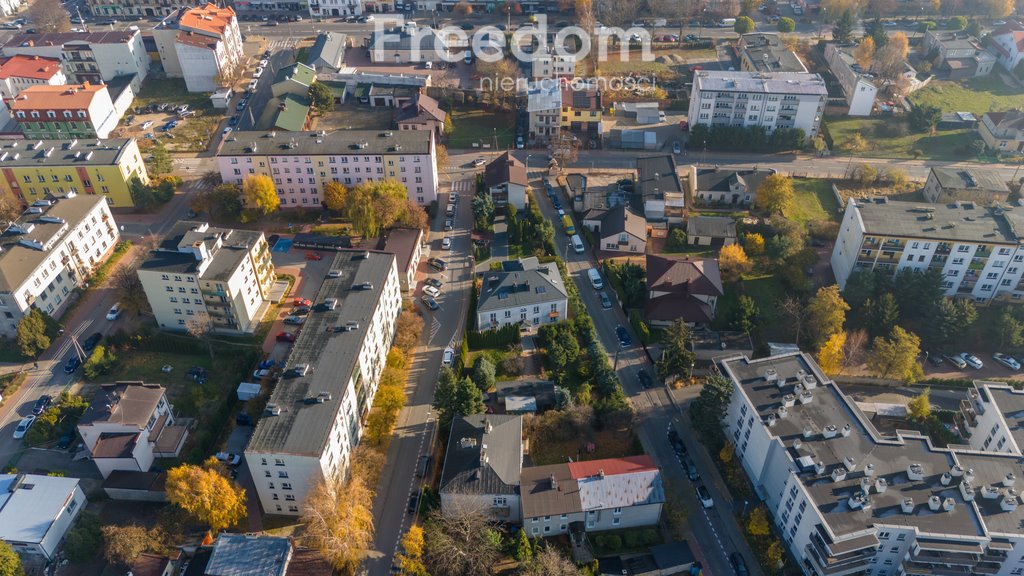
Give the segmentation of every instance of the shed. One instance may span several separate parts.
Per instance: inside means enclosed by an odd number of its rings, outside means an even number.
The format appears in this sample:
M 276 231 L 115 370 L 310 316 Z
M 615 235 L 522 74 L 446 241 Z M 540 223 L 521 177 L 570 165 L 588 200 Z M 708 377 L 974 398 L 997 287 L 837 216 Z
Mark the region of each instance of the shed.
M 211 95 L 211 100 L 212 106 L 216 109 L 227 109 L 234 94 L 233 90 L 230 88 L 220 88 Z

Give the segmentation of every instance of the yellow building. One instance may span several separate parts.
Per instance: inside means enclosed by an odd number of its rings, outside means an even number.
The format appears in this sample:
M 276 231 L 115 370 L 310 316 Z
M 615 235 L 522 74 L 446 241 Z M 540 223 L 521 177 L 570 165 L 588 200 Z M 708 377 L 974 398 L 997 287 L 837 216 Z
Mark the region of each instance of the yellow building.
M 568 129 L 575 133 L 592 138 L 597 138 L 601 136 L 602 102 L 600 90 L 584 90 L 574 91 L 567 88 L 562 92 L 561 128 Z
M 136 139 L 125 139 L 105 139 L 17 141 L 7 141 L 0 145 L 0 190 L 17 198 L 27 206 L 51 194 L 61 195 L 70 191 L 80 194 L 105 196 L 112 207 L 133 207 L 129 186 L 132 177 L 138 177 L 144 184 L 150 181 Z

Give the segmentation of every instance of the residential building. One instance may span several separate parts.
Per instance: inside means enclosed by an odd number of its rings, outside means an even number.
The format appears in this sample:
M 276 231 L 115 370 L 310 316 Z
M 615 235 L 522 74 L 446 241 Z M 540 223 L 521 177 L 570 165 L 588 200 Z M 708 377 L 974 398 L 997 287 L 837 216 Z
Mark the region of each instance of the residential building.
M 1000 452 L 1018 455 L 1024 454 L 1024 429 L 1021 425 L 1024 414 L 1024 394 L 1004 382 L 974 381 L 967 394 L 967 398 L 961 401 L 960 410 L 955 413 L 955 421 L 960 435 L 966 439 L 970 447 L 976 450 Z
M 570 88 L 565 88 L 562 95 L 561 118 L 561 128 L 571 131 L 584 141 L 585 146 L 588 140 L 592 143 L 598 142 L 602 134 L 602 99 L 601 90 L 591 89 L 574 90 Z
M 116 126 L 119 120 L 106 85 L 95 85 L 87 83 L 80 85 L 65 85 L 61 86 L 37 85 L 24 89 L 9 104 L 12 115 L 27 140 L 45 139 L 70 140 L 81 138 L 107 138 Z
M 150 19 L 154 17 L 165 17 L 174 14 L 181 5 L 167 0 L 135 0 L 128 2 L 121 0 L 87 0 L 86 4 L 91 14 L 98 18 L 122 18 L 126 20 Z M 85 13 L 84 6 L 81 12 Z
M 383 63 L 390 64 L 411 64 L 429 62 L 440 60 L 442 56 L 448 54 L 448 41 L 429 27 L 414 28 L 414 26 L 408 26 L 404 28 L 395 28 L 385 31 L 372 33 L 367 42 L 371 62 L 375 64 Z
M 795 72 L 806 73 L 807 69 L 796 54 L 784 46 L 778 34 L 755 33 L 741 34 L 736 46 L 736 51 L 740 61 L 740 70 L 754 72 Z
M 59 60 L 34 56 L 16 55 L 3 59 L 0 63 L 0 98 L 6 101 L 15 98 L 22 90 L 35 85 L 46 85 L 57 86 L 67 84 L 67 78 L 62 69 Z
M 131 90 L 126 94 L 129 102 L 138 92 L 150 69 L 150 59 L 143 43 L 141 32 L 137 29 L 128 29 L 98 32 L 75 32 L 31 34 L 25 33 L 14 34 L 3 46 L 2 53 L 7 58 L 15 55 L 36 56 L 62 61 L 65 74 L 70 82 L 77 84 L 88 82 L 92 84 L 114 83 L 117 78 L 126 81 Z M 114 93 L 115 85 L 110 87 L 113 101 L 120 97 Z
M 188 435 L 188 426 L 175 422 L 173 407 L 168 401 L 165 388 L 156 384 L 147 384 L 140 382 L 119 382 L 101 385 L 78 422 L 77 429 L 85 445 L 102 476 L 106 478 L 114 471 L 148 472 L 155 458 L 174 458 L 178 457 Z
M 636 124 L 657 124 L 661 122 L 663 113 L 659 107 L 659 102 L 615 102 L 610 113 L 617 118 L 625 118 L 635 120 Z
M 222 532 L 211 546 L 199 546 L 182 571 L 183 576 L 331 576 L 335 573 L 319 551 L 294 547 L 291 538 L 253 534 L 235 534 Z
M 338 303 L 334 308 L 309 315 L 285 361 L 284 381 L 276 386 L 245 450 L 245 460 L 255 484 L 256 494 L 265 513 L 298 516 L 310 488 L 320 479 L 343 477 L 348 473 L 353 450 L 358 443 L 378 386 L 402 307 L 402 295 L 396 259 L 393 254 L 368 251 L 337 251 L 330 263 L 330 272 L 312 300 L 318 304 L 331 297 Z
M 545 143 L 552 139 L 560 130 L 560 108 L 551 108 L 549 109 L 536 110 L 530 109 L 528 113 L 529 133 L 529 142 Z
M 763 73 L 736 71 L 696 71 L 694 77 L 688 117 L 690 125 L 760 127 L 770 133 L 777 128 L 796 128 L 804 131 L 806 138 L 810 139 L 817 134 L 827 97 L 827 91 L 824 80 L 817 74 L 790 72 Z
M 20 140 L 8 140 L 0 142 L 0 193 L 9 193 L 27 205 L 53 194 L 60 195 L 68 191 L 88 195 L 97 195 L 105 197 L 109 205 L 119 207 L 133 207 L 134 201 L 130 192 L 130 183 L 135 177 L 145 184 L 149 182 L 149 176 L 136 140 L 132 138 L 116 138 L 104 140 L 46 140 L 27 142 Z
M 339 32 L 327 32 L 318 34 L 313 46 L 310 50 L 307 59 L 306 64 L 319 73 L 336 73 L 344 67 L 344 60 L 347 43 L 347 35 Z
M 736 444 L 736 456 L 792 555 L 805 574 L 936 574 L 945 573 L 1013 575 L 1024 557 L 1019 529 L 1024 511 L 1014 484 L 1024 461 L 1019 454 L 984 451 L 963 445 L 935 446 L 925 434 L 904 430 L 880 432 L 859 407 L 826 377 L 809 354 L 799 352 L 752 360 L 743 355 L 718 359 L 716 369 L 733 383 L 733 391 L 723 421 L 725 437 Z
M 990 33 L 990 45 L 995 52 L 999 62 L 1007 71 L 1015 71 L 1024 57 L 1024 23 L 1017 20 L 1011 20 Z
M 172 330 L 186 330 L 191 322 L 208 323 L 213 331 L 229 333 L 253 333 L 270 305 L 269 295 L 276 277 L 268 246 L 262 232 L 214 227 L 205 222 L 180 221 L 171 230 L 156 249 L 139 265 L 137 272 L 154 316 L 161 328 Z
M 272 177 L 283 208 L 320 206 L 323 182 L 335 181 L 350 187 L 360 183 L 393 178 L 407 187 L 409 199 L 424 207 L 437 199 L 438 179 L 436 160 L 436 139 L 431 131 L 338 130 L 309 132 L 263 132 L 255 131 L 235 132 L 233 139 L 222 142 L 217 155 L 222 181 L 241 185 L 246 176 L 260 174 Z
M 659 521 L 662 507 L 666 498 L 660 470 L 648 455 L 572 462 L 524 468 L 522 472 L 522 525 L 530 537 L 546 537 L 569 534 L 574 543 L 581 541 L 584 533 L 656 525 Z
M 505 380 L 496 382 L 494 398 L 498 407 L 502 408 L 506 414 L 540 413 L 558 407 L 558 393 L 557 388 L 552 381 L 543 381 Z
M 696 216 L 692 216 L 688 219 L 686 227 L 687 243 L 693 245 L 719 247 L 731 245 L 737 243 L 736 220 L 730 217 Z
M 964 31 L 952 31 L 935 29 L 926 32 L 923 42 L 924 53 L 929 59 L 935 54 L 934 60 L 938 63 L 935 70 L 952 80 L 984 76 L 988 75 L 992 70 L 996 62 L 996 56 L 981 45 L 979 41 Z
M 643 203 L 644 216 L 648 222 L 682 223 L 685 209 L 686 191 L 678 174 L 674 156 L 669 154 L 654 156 L 640 157 L 636 159 L 637 171 L 635 183 L 635 194 L 639 195 Z
M 23 474 L 1 474 L 0 479 L 0 540 L 11 546 L 15 552 L 26 557 L 41 556 L 44 564 L 54 559 L 59 546 L 74 521 L 88 503 L 79 479 L 45 475 Z
M 982 116 L 978 129 L 980 136 L 988 147 L 1000 153 L 1019 155 L 1024 154 L 1024 113 L 1020 110 L 1010 110 L 1003 112 L 989 112 Z
M 518 210 L 526 210 L 526 190 L 528 186 L 528 176 L 526 167 L 508 152 L 505 153 L 491 161 L 485 168 L 483 177 L 485 189 L 490 196 L 495 206 L 503 206 L 510 203 Z
M 1024 268 L 1024 250 L 1020 231 L 1024 230 L 1024 208 L 1005 206 L 984 207 L 968 202 L 924 205 L 920 203 L 891 201 L 884 199 L 851 199 L 847 204 L 831 259 L 832 268 L 840 288 L 844 288 L 851 273 L 857 270 L 880 270 L 892 275 L 903 270 L 940 269 L 944 278 L 942 287 L 946 296 L 971 298 L 980 304 L 1002 299 L 1016 304 L 1024 297 L 1024 286 L 1020 283 Z
M 6 17 L 12 15 L 16 12 L 18 8 L 24 4 L 24 0 L 3 0 L 0 4 L 0 16 Z
M 757 191 L 765 179 L 776 172 L 772 169 L 724 169 L 717 167 L 711 168 L 702 168 L 692 167 L 691 180 L 695 183 L 694 196 L 697 203 L 704 206 L 748 207 L 754 204 Z
M 986 205 L 1005 201 L 1009 193 L 1009 189 L 1005 180 L 994 170 L 963 168 L 932 167 L 922 192 L 926 200 L 933 203 L 943 203 L 964 200 Z
M 862 69 L 853 54 L 856 45 L 850 44 L 826 43 L 825 48 L 825 58 L 829 69 L 839 82 L 849 108 L 848 115 L 853 116 L 868 116 L 872 113 L 878 90 L 874 77 Z
M 645 319 L 649 325 L 658 327 L 667 326 L 678 319 L 689 325 L 709 324 L 715 317 L 717 298 L 723 295 L 722 283 L 717 260 L 647 254 L 646 261 L 648 299 L 644 311 Z
M 644 253 L 646 249 L 647 235 L 647 225 L 646 220 L 642 215 L 636 214 L 623 204 L 606 209 L 595 209 L 589 210 L 583 215 L 582 220 L 583 225 L 594 233 L 599 250 L 611 252 Z
M 138 555 L 135 560 L 131 563 L 130 570 L 132 576 L 174 576 L 178 574 L 181 576 L 179 571 L 180 561 L 183 555 L 179 551 L 174 558 L 162 555 L 154 554 L 145 552 Z
M 271 88 L 271 92 L 274 97 L 278 97 L 288 94 L 304 98 L 308 96 L 310 88 L 316 81 L 316 72 L 314 68 L 302 63 L 295 63 L 278 70 Z
M 532 54 L 529 61 L 531 78 L 533 80 L 539 80 L 561 78 L 567 78 L 571 79 L 575 77 L 576 69 L 576 58 L 575 54 L 560 54 L 550 48 L 547 53 Z
M 402 291 L 409 292 L 414 291 L 417 285 L 416 276 L 420 263 L 423 257 L 425 246 L 423 231 L 419 229 L 405 228 L 392 228 L 386 232 L 381 241 L 381 250 L 395 255 L 398 267 L 400 284 Z
M 521 518 L 519 486 L 523 467 L 523 418 L 518 415 L 476 414 L 453 419 L 439 485 L 442 512 L 446 515 L 480 511 L 495 521 L 519 523 Z
M 314 69 L 302 63 L 296 63 L 279 69 L 271 88 L 272 98 L 267 102 L 257 123 L 257 128 L 264 130 L 303 131 L 309 129 L 312 121 L 310 100 L 308 95 L 310 88 L 316 81 L 316 73 Z
M 210 3 L 200 7 L 183 7 L 176 13 L 164 19 L 152 32 L 166 77 L 184 78 L 188 92 L 212 92 L 225 84 L 222 75 L 229 74 L 239 66 L 243 57 L 242 42 L 235 11 L 230 7 L 219 8 L 216 4 Z
M 479 330 L 499 329 L 511 324 L 519 324 L 521 331 L 531 331 L 543 323 L 553 323 L 567 318 L 568 304 L 566 289 L 558 268 L 551 264 L 540 264 L 535 256 L 519 260 L 502 262 L 502 271 L 489 271 L 484 275 L 482 289 L 477 301 L 476 322 Z
M 0 312 L 3 316 L 0 334 L 14 339 L 18 322 L 34 306 L 56 319 L 64 309 L 72 291 L 85 285 L 89 277 L 111 254 L 120 238 L 106 199 L 98 195 L 81 195 L 68 191 L 59 197 L 51 196 L 36 201 L 0 234 Z
M 439 139 L 444 133 L 447 114 L 440 108 L 437 101 L 421 91 L 415 94 L 410 102 L 401 108 L 397 114 L 396 122 L 399 130 L 428 130 L 434 132 Z

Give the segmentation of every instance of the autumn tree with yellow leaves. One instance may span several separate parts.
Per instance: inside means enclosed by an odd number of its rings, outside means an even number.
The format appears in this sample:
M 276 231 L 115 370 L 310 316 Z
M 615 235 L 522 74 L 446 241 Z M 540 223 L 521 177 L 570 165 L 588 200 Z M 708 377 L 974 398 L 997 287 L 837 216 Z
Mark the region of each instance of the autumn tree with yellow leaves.
M 305 525 L 304 544 L 319 551 L 330 564 L 342 574 L 355 575 L 360 564 L 373 543 L 374 529 L 372 509 L 373 494 L 364 477 L 358 470 L 353 470 L 348 479 L 334 478 L 321 479 L 311 489 L 306 498 L 302 513 L 302 521 Z
M 721 273 L 722 279 L 728 282 L 735 282 L 741 279 L 743 275 L 750 271 L 754 265 L 748 258 L 742 246 L 738 244 L 732 244 L 723 247 L 719 254 L 719 266 Z
M 227 478 L 224 473 L 224 466 L 211 456 L 200 466 L 186 464 L 171 469 L 167 472 L 166 491 L 168 500 L 201 522 L 208 525 L 214 533 L 236 524 L 246 517 L 246 491 Z

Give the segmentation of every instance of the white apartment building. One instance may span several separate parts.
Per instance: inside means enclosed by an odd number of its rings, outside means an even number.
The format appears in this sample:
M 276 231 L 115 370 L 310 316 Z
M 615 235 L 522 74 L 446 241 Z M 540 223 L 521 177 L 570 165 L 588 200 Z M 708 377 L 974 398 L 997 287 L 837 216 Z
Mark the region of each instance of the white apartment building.
M 1019 231 L 1024 231 L 1024 207 L 983 207 L 970 202 L 958 202 L 950 204 L 924 204 L 881 199 L 849 199 L 831 258 L 831 264 L 840 288 L 844 288 L 851 273 L 856 270 L 880 269 L 895 275 L 899 270 L 937 268 L 944 276 L 943 287 L 947 296 L 968 297 L 981 305 L 997 300 L 1019 303 L 1024 295 L 1021 278 L 1024 273 L 1024 252 Z
M 42 84 L 55 86 L 68 84 L 68 80 L 62 68 L 59 60 L 34 56 L 16 55 L 0 61 L 0 98 L 7 100 L 13 99 L 22 91 L 32 86 Z
M 2 0 L 0 3 L 0 16 L 6 17 L 14 14 L 21 5 L 24 4 L 23 0 Z
M 18 55 L 37 56 L 60 60 L 69 81 L 80 84 L 87 82 L 94 84 L 108 83 L 119 77 L 129 78 L 132 92 L 137 94 L 150 69 L 150 60 L 143 43 L 141 32 L 137 29 L 128 29 L 97 32 L 74 32 L 33 34 L 21 33 L 14 35 L 2 48 L 3 55 L 7 57 Z M 119 96 L 112 94 L 112 99 L 117 100 Z
M 394 179 L 406 186 L 409 199 L 424 207 L 437 199 L 438 179 L 436 160 L 436 144 L 433 132 L 428 130 L 405 131 L 339 130 L 304 132 L 266 132 L 256 131 L 236 132 L 222 143 L 217 155 L 222 181 L 241 185 L 247 176 L 261 174 L 272 178 L 281 201 L 281 208 L 298 207 L 320 207 L 323 183 L 332 181 L 351 186 L 367 181 Z
M 1024 517 L 1015 483 L 1024 463 L 1020 454 L 980 450 L 963 444 L 940 449 L 918 432 L 899 431 L 883 435 L 850 399 L 824 375 L 809 354 L 797 352 L 755 360 L 740 355 L 718 360 L 715 368 L 733 383 L 733 391 L 723 423 L 727 439 L 736 445 L 736 454 L 803 574 L 819 576 L 854 574 L 881 576 L 940 574 L 978 574 L 1009 576 L 1020 574 L 1024 555 L 1024 538 L 1019 530 Z
M 334 254 L 330 272 L 312 302 L 319 305 L 329 298 L 337 301 L 333 309 L 315 312 L 308 317 L 286 360 L 281 382 L 276 386 L 245 451 L 246 459 L 264 513 L 298 516 L 310 487 L 324 477 L 344 477 L 348 472 L 352 451 L 359 441 L 367 414 L 372 404 L 393 338 L 397 319 L 402 309 L 402 296 L 396 259 L 393 254 L 367 251 L 344 251 Z
M 574 78 L 576 71 L 576 58 L 574 54 L 558 54 L 552 50 L 548 53 L 530 55 L 531 77 L 532 80 L 540 80 L 558 78 Z
M 842 89 L 849 108 L 848 114 L 852 116 L 867 116 L 871 114 L 878 91 L 873 76 L 863 71 L 852 54 L 854 46 L 834 43 L 827 43 L 825 49 L 825 57 L 829 68 L 838 80 Z
M 798 128 L 803 130 L 808 139 L 816 135 L 823 115 L 827 92 L 824 80 L 817 74 L 790 72 L 767 73 L 734 71 L 699 71 L 694 74 L 688 117 L 691 125 L 761 127 L 770 132 L 778 128 Z
M 184 8 L 164 19 L 152 32 L 167 77 L 183 77 L 189 92 L 213 92 L 222 86 L 217 77 L 223 72 L 228 71 L 239 65 L 244 55 L 240 31 L 234 10 L 230 7 L 219 8 L 216 4 L 208 3 L 204 7 Z
M 0 479 L 0 541 L 6 542 L 18 553 L 26 557 L 40 556 L 47 561 L 53 560 L 58 548 L 74 521 L 88 503 L 79 479 L 29 474 L 1 474 Z
M 58 317 L 66 304 L 71 291 L 84 285 L 91 273 L 109 257 L 120 237 L 105 197 L 101 195 L 80 195 L 67 191 L 60 196 L 36 201 L 16 220 L 8 225 L 0 237 L 0 334 L 13 339 L 19 320 L 34 306 L 54 317 Z
M 186 330 L 190 321 L 209 322 L 215 331 L 231 333 L 252 333 L 269 307 L 269 294 L 275 279 L 274 269 L 267 243 L 262 232 L 213 227 L 207 223 L 183 221 L 178 223 L 161 243 L 138 268 L 137 272 L 154 315 L 161 328 L 171 330 Z
M 1003 382 L 974 381 L 972 389 L 968 390 L 966 399 L 962 400 L 960 410 L 956 415 L 956 422 L 962 436 L 966 437 L 969 444 L 974 450 L 988 450 L 1019 455 L 1024 454 L 1024 393 Z

